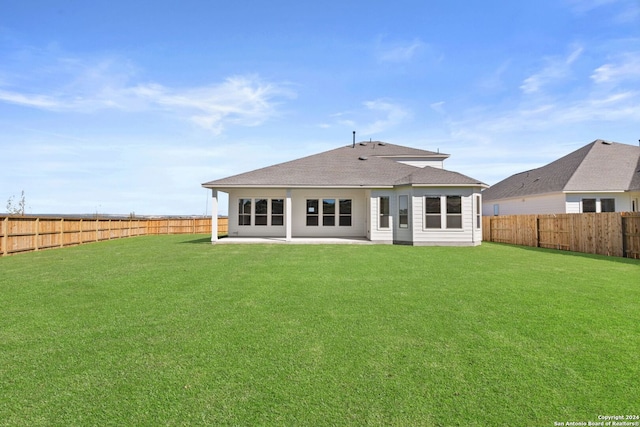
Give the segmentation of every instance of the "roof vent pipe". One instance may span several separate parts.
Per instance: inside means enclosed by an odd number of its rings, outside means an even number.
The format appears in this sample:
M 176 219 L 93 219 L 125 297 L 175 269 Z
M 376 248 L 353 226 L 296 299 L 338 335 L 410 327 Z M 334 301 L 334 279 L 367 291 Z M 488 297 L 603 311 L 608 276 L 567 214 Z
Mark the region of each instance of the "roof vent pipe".
M 355 141 L 356 135 L 356 131 L 353 131 L 353 139 L 352 148 L 355 148 Z

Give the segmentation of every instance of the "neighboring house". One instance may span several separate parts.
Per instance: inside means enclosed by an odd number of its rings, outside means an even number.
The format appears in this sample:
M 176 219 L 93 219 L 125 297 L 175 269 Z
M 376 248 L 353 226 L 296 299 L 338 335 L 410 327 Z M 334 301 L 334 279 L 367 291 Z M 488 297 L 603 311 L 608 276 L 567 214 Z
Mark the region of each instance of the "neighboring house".
M 483 215 L 539 214 L 640 211 L 640 147 L 601 140 L 597 140 L 545 166 L 513 175 L 483 191 Z
M 213 230 L 217 229 L 218 191 L 229 193 L 229 238 L 257 237 L 276 238 L 287 241 L 297 238 L 329 237 L 366 239 L 372 242 L 418 245 L 479 245 L 481 241 L 481 190 L 488 186 L 473 178 L 443 169 L 443 162 L 450 155 L 374 141 L 357 143 L 310 156 L 241 174 L 204 183 L 204 187 L 213 190 Z M 214 231 L 211 238 L 214 243 L 219 239 Z

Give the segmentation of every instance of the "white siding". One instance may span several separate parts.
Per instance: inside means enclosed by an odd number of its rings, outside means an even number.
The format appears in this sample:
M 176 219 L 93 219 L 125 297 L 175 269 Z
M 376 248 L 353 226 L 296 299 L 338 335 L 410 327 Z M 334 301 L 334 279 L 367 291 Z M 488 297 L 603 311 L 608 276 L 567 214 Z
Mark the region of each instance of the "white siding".
M 393 190 L 373 190 L 371 193 L 371 236 L 370 240 L 381 243 L 398 243 L 413 244 L 413 230 L 412 226 L 413 222 L 412 214 L 413 210 L 412 204 L 413 196 L 413 189 L 410 187 L 403 187 Z M 389 228 L 380 228 L 379 201 L 382 196 L 389 197 L 390 209 Z M 409 205 L 409 223 L 407 228 L 400 228 L 399 221 L 399 202 L 400 196 L 407 196 Z
M 442 160 L 435 160 L 413 159 L 407 159 L 405 160 L 396 160 L 400 163 L 416 167 L 421 168 L 428 166 L 440 169 L 443 169 L 443 165 L 444 161 Z
M 369 222 L 365 210 L 366 205 L 365 200 L 365 190 L 341 189 L 292 189 L 292 231 L 293 237 L 366 237 L 366 226 Z M 352 199 L 352 223 L 351 227 L 339 226 L 336 220 L 336 225 L 331 227 L 321 226 L 306 226 L 306 203 L 307 199 L 319 199 L 321 204 L 323 199 L 336 199 L 336 210 L 339 199 Z
M 596 208 L 599 213 L 601 209 L 600 199 L 615 199 L 615 210 L 619 212 L 632 211 L 632 200 L 638 197 L 638 193 L 624 193 L 556 193 L 537 196 L 529 196 L 517 198 L 487 201 L 483 202 L 483 216 L 494 216 L 494 205 L 498 203 L 499 209 L 499 215 L 543 214 L 566 213 L 582 213 L 582 199 L 587 198 L 592 199 L 596 199 Z
M 369 220 L 366 213 L 365 190 L 339 189 L 292 189 L 292 237 L 365 237 Z M 229 237 L 285 237 L 286 233 L 285 225 L 279 226 L 256 226 L 252 220 L 252 225 L 238 226 L 238 200 L 242 198 L 252 199 L 252 212 L 255 212 L 255 199 L 282 199 L 286 200 L 286 189 L 238 189 L 229 191 Z M 336 209 L 339 209 L 338 204 L 340 199 L 352 199 L 351 226 L 339 226 L 336 219 L 336 226 L 306 226 L 306 199 L 318 199 L 322 204 L 322 199 L 336 199 Z
M 413 211 L 412 215 L 413 229 L 413 241 L 415 245 L 479 245 L 481 242 L 481 230 L 476 227 L 476 216 L 474 208 L 474 200 L 476 195 L 480 194 L 479 189 L 475 192 L 469 188 L 456 188 L 445 187 L 441 188 L 434 188 L 414 189 L 413 200 Z M 462 229 L 429 229 L 425 228 L 424 196 L 438 196 L 442 197 L 449 195 L 461 196 L 462 206 Z
M 499 215 L 541 214 L 565 213 L 565 198 L 563 193 L 555 193 L 538 196 L 530 196 L 508 199 L 492 200 L 483 202 L 483 216 L 494 216 L 494 205 L 498 203 L 499 209 Z
M 389 243 L 393 242 L 393 230 L 396 225 L 396 214 L 397 206 L 396 193 L 392 190 L 372 190 L 370 193 L 370 210 L 369 214 L 370 234 L 370 240 L 373 241 L 383 243 Z M 390 200 L 390 208 L 389 229 L 381 228 L 379 224 L 379 198 L 386 195 Z
M 286 199 L 286 189 L 239 189 L 229 191 L 229 201 L 228 232 L 230 237 L 285 237 L 286 231 L 284 225 L 280 226 L 254 226 L 252 220 L 252 225 L 248 225 L 238 226 L 238 200 L 242 198 L 252 199 L 252 212 L 255 212 L 255 199 Z
M 476 225 L 475 199 L 480 193 L 479 189 L 450 187 L 434 188 L 414 188 L 409 186 L 393 189 L 362 190 L 358 189 L 291 189 L 291 218 L 287 218 L 285 209 L 285 222 L 290 219 L 292 228 L 292 237 L 368 237 L 372 242 L 385 243 L 402 243 L 418 245 L 476 245 L 481 243 L 481 231 Z M 231 189 L 229 193 L 229 237 L 285 237 L 286 233 L 285 226 L 256 226 L 253 214 L 251 226 L 238 226 L 238 200 L 242 198 L 252 199 L 252 212 L 255 213 L 255 199 L 284 199 L 286 204 L 286 189 Z M 424 229 L 424 195 L 435 195 L 441 197 L 452 195 L 462 196 L 462 229 Z M 337 210 L 340 199 L 350 199 L 352 203 L 351 226 L 340 226 L 337 220 L 335 226 L 306 226 L 307 199 L 317 199 L 321 205 L 323 199 L 335 199 Z M 379 226 L 379 199 L 382 195 L 390 198 L 390 225 L 388 229 L 384 229 Z M 407 195 L 409 203 L 409 228 L 399 228 L 399 199 L 400 195 Z
M 620 212 L 632 211 L 632 201 L 634 193 L 570 193 L 566 195 L 566 213 L 582 213 L 582 199 L 596 199 L 596 208 L 597 212 L 601 212 L 601 206 L 600 199 L 615 199 L 615 211 Z M 637 192 L 634 197 L 638 197 Z

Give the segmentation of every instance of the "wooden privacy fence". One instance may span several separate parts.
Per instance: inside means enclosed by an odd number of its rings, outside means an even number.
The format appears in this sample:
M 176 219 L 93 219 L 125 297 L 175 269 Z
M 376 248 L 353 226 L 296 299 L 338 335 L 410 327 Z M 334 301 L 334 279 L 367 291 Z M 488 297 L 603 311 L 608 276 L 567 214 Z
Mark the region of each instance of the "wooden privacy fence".
M 0 216 L 0 256 L 23 252 L 35 251 L 44 249 L 57 248 L 120 238 L 145 235 L 174 234 L 211 234 L 211 218 L 168 218 L 152 219 L 74 218 L 30 217 L 8 216 Z M 223 235 L 228 233 L 228 218 L 218 218 L 218 234 Z
M 483 240 L 517 245 L 548 248 L 603 255 L 626 257 L 640 259 L 640 213 L 634 212 L 613 212 L 605 213 L 516 215 L 483 217 Z

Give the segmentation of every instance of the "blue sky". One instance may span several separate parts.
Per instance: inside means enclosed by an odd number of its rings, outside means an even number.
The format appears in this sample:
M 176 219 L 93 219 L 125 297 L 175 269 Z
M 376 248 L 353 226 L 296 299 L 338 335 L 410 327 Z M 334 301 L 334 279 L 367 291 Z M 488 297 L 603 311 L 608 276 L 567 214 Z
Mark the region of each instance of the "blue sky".
M 543 165 L 598 138 L 636 145 L 640 136 L 640 0 L 541 0 L 537 2 L 430 0 L 300 2 L 287 0 L 163 1 L 0 0 L 0 211 L 10 197 L 25 191 L 28 213 L 210 214 L 209 196 L 200 183 L 350 144 L 355 129 L 358 140 L 378 140 L 451 154 L 444 167 L 492 184 L 514 173 Z

